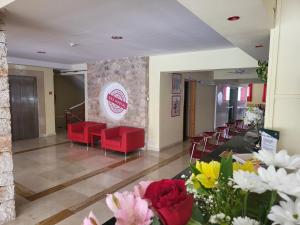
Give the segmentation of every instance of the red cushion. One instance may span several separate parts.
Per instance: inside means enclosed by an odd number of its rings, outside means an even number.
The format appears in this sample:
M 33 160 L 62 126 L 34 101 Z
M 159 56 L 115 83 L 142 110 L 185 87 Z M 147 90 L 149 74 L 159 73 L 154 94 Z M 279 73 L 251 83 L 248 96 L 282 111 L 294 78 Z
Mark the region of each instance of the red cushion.
M 120 147 L 121 145 L 121 137 L 119 136 L 115 136 L 117 137 L 113 137 L 111 138 L 106 140 L 106 143 L 109 145 L 116 147 Z
M 139 128 L 120 126 L 121 127 L 116 127 L 103 130 L 102 133 L 101 137 L 102 147 L 108 149 L 123 152 L 128 152 L 136 150 L 144 146 L 144 130 Z
M 84 133 L 82 132 L 72 132 L 72 136 L 74 137 L 83 138 L 84 137 Z

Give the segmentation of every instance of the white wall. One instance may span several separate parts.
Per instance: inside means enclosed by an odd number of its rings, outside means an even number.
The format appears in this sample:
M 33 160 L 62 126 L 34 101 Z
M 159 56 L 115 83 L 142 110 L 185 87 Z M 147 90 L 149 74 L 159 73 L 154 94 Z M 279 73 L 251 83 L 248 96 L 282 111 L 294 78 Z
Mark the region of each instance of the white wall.
M 279 148 L 285 148 L 292 153 L 300 153 L 299 143 L 300 131 L 299 127 L 300 123 L 300 118 L 299 114 L 300 110 L 300 65 L 299 61 L 300 39 L 300 0 L 277 0 L 277 12 L 275 28 L 271 32 L 270 56 L 269 61 L 269 69 L 268 76 L 265 126 L 280 131 L 280 135 Z
M 161 86 L 162 88 L 161 82 L 162 72 L 174 72 L 179 71 L 183 72 L 194 71 L 210 71 L 218 69 L 245 68 L 249 68 L 256 67 L 257 63 L 254 59 L 238 48 L 230 48 L 226 49 L 193 52 L 177 54 L 154 56 L 150 56 L 149 65 L 149 126 L 148 149 L 159 151 L 163 146 L 162 144 L 167 145 L 167 143 L 172 143 L 172 140 L 168 141 L 168 135 L 165 135 L 172 130 L 171 126 L 168 131 L 164 130 L 161 134 L 161 129 L 166 126 L 163 124 L 165 112 L 161 108 L 163 104 Z
M 205 131 L 212 130 L 214 129 L 215 113 L 215 102 L 216 86 L 214 85 L 203 85 L 199 83 L 197 83 L 196 90 L 196 95 L 195 126 L 195 135 L 200 134 Z
M 162 149 L 176 143 L 183 141 L 183 110 L 184 94 L 182 90 L 181 97 L 181 103 L 180 116 L 172 117 L 171 116 L 172 91 L 172 74 L 166 73 L 167 74 L 162 74 L 161 79 L 161 91 L 160 96 L 161 96 L 160 100 L 161 104 L 160 110 L 160 124 L 163 124 L 160 128 L 160 135 L 164 137 L 160 139 L 160 145 Z M 183 89 L 183 78 L 181 86 Z
M 186 73 L 182 73 L 182 81 L 181 88 L 182 86 L 181 101 L 181 106 L 180 115 L 175 117 L 171 117 L 172 89 L 172 73 L 162 73 L 161 78 L 161 89 L 160 99 L 161 105 L 160 110 L 160 124 L 163 124 L 160 128 L 160 134 L 163 138 L 160 139 L 160 148 L 165 148 L 172 145 L 183 141 L 183 108 L 185 99 L 183 90 L 184 88 L 184 80 L 194 80 L 198 81 L 203 80 L 213 80 L 213 76 L 211 72 L 188 72 Z M 204 128 L 210 126 L 209 120 L 213 126 L 214 119 L 211 119 L 211 115 L 205 119 L 205 115 L 202 113 L 210 112 L 214 113 L 214 107 L 212 110 L 210 99 L 212 98 L 211 93 L 211 89 L 207 88 L 200 89 L 201 84 L 198 82 L 197 88 L 199 96 L 197 94 L 196 101 L 196 110 L 199 109 L 201 111 L 196 111 L 196 120 L 199 120 L 195 126 L 196 130 L 206 129 Z M 203 99 L 205 94 L 207 94 L 207 101 Z M 204 105 L 207 105 L 207 109 L 203 110 Z M 214 99 L 212 104 L 214 105 Z

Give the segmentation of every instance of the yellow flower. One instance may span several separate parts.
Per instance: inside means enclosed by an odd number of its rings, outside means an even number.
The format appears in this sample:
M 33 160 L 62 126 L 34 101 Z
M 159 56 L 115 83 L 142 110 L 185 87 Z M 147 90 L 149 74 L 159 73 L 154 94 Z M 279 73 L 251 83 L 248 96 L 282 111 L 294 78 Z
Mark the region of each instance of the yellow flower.
M 236 162 L 233 163 L 233 169 L 234 171 L 241 170 L 249 172 L 254 173 L 256 172 L 254 164 L 250 161 L 247 161 L 243 164 Z
M 197 168 L 200 172 L 201 173 L 197 175 L 196 178 L 205 188 L 212 188 L 216 186 L 216 183 L 219 177 L 220 171 L 220 163 L 216 161 L 212 161 L 209 163 L 201 162 L 195 165 L 199 167 Z
M 201 162 L 200 161 L 196 161 L 196 168 L 201 174 Z
M 191 180 L 195 189 L 198 190 L 201 186 L 199 182 L 194 173 L 191 175 Z

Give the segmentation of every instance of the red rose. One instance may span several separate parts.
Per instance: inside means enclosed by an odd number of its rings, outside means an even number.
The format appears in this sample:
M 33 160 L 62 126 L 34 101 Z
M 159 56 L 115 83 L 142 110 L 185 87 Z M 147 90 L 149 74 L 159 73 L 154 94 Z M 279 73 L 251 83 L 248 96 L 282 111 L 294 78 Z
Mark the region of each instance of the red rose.
M 177 180 L 163 180 L 151 183 L 148 187 L 145 194 L 144 198 L 148 199 L 152 204 L 153 208 L 157 211 L 162 221 L 166 225 L 186 225 L 190 218 L 191 218 L 193 205 L 193 200 L 192 196 L 187 194 L 184 180 Z

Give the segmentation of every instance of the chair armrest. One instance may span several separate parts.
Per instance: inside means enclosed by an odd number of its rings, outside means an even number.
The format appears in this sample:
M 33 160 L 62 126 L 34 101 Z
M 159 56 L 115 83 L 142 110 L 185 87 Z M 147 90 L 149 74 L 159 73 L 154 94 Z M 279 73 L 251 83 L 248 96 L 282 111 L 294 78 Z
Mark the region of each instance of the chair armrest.
M 138 129 L 136 130 L 128 131 L 123 133 L 122 138 L 122 145 L 126 150 L 130 150 L 137 149 L 143 147 L 144 147 L 145 143 L 145 134 L 144 129 Z

